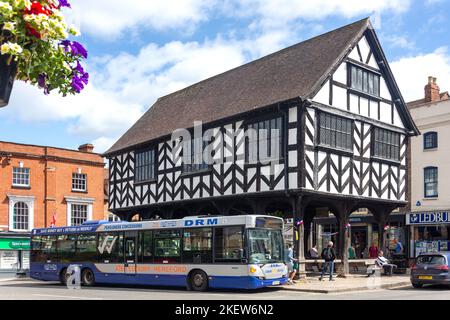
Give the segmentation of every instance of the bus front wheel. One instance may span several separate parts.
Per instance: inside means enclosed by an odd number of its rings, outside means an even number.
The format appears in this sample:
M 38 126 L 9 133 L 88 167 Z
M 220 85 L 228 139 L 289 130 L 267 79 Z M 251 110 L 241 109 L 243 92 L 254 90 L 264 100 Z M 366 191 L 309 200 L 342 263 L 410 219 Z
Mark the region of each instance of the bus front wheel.
M 205 272 L 201 270 L 195 270 L 191 273 L 190 278 L 190 287 L 195 291 L 206 291 L 208 288 L 208 278 Z
M 67 284 L 68 279 L 70 276 L 71 275 L 67 274 L 67 268 L 65 268 L 61 271 L 60 276 L 60 281 L 63 286 L 66 286 Z
M 95 284 L 95 278 L 93 273 L 91 269 L 87 268 L 82 271 L 82 281 L 83 285 L 88 286 L 94 286 Z

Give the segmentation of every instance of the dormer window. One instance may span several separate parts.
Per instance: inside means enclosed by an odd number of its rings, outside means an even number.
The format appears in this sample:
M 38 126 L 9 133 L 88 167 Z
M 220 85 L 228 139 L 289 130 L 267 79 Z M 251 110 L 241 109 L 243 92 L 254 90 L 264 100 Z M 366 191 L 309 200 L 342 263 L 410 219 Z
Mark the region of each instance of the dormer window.
M 366 69 L 357 66 L 350 63 L 350 84 L 349 84 L 351 88 L 374 96 L 380 96 L 380 76 L 377 74 Z

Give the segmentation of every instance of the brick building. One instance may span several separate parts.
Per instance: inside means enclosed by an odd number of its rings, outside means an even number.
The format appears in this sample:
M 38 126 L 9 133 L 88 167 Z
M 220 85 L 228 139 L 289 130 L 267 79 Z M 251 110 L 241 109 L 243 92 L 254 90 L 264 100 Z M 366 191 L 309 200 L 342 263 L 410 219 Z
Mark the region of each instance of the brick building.
M 0 269 L 11 269 L 20 259 L 21 251 L 29 248 L 29 232 L 34 228 L 50 227 L 53 223 L 56 226 L 75 225 L 80 224 L 86 220 L 104 218 L 104 162 L 102 156 L 93 152 L 93 146 L 89 144 L 81 145 L 78 150 L 72 150 L 43 146 L 38 146 L 5 142 L 0 142 Z M 27 253 L 23 257 L 26 265 Z

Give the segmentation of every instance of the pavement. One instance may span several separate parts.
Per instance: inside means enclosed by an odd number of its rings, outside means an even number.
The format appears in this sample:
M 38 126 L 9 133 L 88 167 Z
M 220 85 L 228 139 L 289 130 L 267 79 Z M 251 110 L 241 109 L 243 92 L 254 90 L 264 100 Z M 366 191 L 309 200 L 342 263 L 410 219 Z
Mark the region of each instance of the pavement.
M 334 293 L 347 292 L 371 290 L 395 288 L 405 286 L 411 286 L 409 275 L 378 276 L 376 275 L 369 277 L 365 275 L 349 275 L 345 278 L 337 277 L 332 278 L 335 281 L 329 281 L 328 277 L 324 278 L 323 281 L 319 281 L 319 276 L 308 276 L 304 279 L 297 280 L 294 285 L 287 285 L 283 286 L 283 290 L 316 293 Z

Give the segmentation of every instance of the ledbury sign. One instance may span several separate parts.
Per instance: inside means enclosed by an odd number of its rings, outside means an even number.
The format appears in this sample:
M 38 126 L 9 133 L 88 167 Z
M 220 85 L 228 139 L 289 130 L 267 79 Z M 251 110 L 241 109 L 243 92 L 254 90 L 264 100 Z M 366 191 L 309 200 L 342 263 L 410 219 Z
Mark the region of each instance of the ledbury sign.
M 450 216 L 448 211 L 437 211 L 435 212 L 423 212 L 411 213 L 407 214 L 406 219 L 406 224 L 408 225 L 425 224 L 450 224 Z

